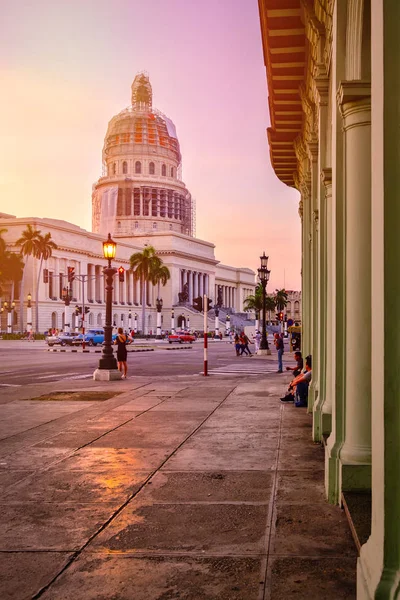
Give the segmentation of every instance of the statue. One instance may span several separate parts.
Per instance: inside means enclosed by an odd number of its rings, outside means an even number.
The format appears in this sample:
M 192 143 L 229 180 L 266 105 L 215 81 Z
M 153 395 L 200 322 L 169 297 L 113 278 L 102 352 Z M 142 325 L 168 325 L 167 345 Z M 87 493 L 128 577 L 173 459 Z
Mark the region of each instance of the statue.
M 179 301 L 180 303 L 187 302 L 189 299 L 189 290 L 188 285 L 186 282 L 183 287 L 183 291 L 179 293 L 178 294 Z
M 221 307 L 223 306 L 223 297 L 222 286 L 218 286 L 218 290 L 217 301 L 216 306 Z

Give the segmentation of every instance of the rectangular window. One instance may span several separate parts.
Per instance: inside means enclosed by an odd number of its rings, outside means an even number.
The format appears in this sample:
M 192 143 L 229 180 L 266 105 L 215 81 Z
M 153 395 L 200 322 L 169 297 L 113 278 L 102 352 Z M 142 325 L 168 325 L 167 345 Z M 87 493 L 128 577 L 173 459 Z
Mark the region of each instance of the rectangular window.
M 134 214 L 135 216 L 139 216 L 140 214 L 140 189 L 138 188 L 134 188 Z
M 125 191 L 125 215 L 130 216 L 132 213 L 132 191 L 130 188 L 126 188 Z
M 64 285 L 64 275 L 63 273 L 59 273 L 59 298 L 62 299 L 62 292 Z
M 52 299 L 54 295 L 54 276 L 53 272 L 49 271 L 49 298 Z

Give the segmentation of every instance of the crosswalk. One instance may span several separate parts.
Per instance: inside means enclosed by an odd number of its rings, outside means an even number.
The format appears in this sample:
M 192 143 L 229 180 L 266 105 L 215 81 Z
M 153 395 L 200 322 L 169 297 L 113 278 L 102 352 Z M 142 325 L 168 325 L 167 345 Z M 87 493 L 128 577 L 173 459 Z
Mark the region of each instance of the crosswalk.
M 34 370 L 27 369 L 21 374 L 20 370 L 1 372 L 0 376 L 5 376 L 9 380 L 5 382 L 0 381 L 0 388 L 14 388 L 23 386 L 25 383 L 17 383 L 23 376 L 28 378 L 32 376 L 35 382 L 40 382 L 42 383 L 60 381 L 79 380 L 90 379 L 94 376 L 92 372 L 87 373 L 71 372 L 56 372 L 52 371 L 46 372 L 40 375 L 37 375 Z
M 250 358 L 245 360 L 238 360 L 237 362 L 218 367 L 208 369 L 208 375 L 226 375 L 243 377 L 244 376 L 254 376 L 265 375 L 277 372 L 277 365 L 271 362 L 252 361 Z

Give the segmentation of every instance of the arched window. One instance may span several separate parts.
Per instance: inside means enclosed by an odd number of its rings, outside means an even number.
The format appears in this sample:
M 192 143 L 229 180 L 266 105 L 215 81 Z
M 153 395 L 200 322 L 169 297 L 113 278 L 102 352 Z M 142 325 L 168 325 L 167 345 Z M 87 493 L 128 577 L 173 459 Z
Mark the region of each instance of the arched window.
M 171 176 L 172 177 L 174 177 L 174 167 L 171 167 L 171 172 L 170 170 Z
M 117 224 L 117 228 L 120 229 L 121 228 L 121 224 L 120 220 Z
M 135 229 L 138 229 L 139 228 L 139 224 L 136 220 L 135 225 Z
M 89 325 L 93 326 L 94 316 L 92 312 L 90 313 L 89 314 Z
M 154 175 L 155 173 L 155 166 L 154 162 L 150 162 L 149 167 L 149 173 L 150 175 Z
M 140 161 L 136 161 L 135 164 L 135 174 L 141 174 L 141 163 Z
M 101 313 L 98 313 L 97 318 L 97 325 L 100 326 L 102 325 L 102 317 Z
M 116 164 L 114 161 L 112 168 L 112 174 L 115 175 L 116 175 Z
M 157 223 L 155 222 L 153 222 L 153 228 L 154 230 L 157 229 Z
M 162 165 L 161 174 L 162 176 L 166 176 L 167 169 L 165 164 Z
M 291 314 L 291 302 L 289 301 L 288 300 L 286 308 L 286 312 L 289 314 Z
M 171 231 L 173 227 L 172 224 L 169 224 L 169 228 Z
M 124 161 L 122 165 L 122 170 L 123 174 L 127 174 L 128 172 L 128 165 L 126 161 Z

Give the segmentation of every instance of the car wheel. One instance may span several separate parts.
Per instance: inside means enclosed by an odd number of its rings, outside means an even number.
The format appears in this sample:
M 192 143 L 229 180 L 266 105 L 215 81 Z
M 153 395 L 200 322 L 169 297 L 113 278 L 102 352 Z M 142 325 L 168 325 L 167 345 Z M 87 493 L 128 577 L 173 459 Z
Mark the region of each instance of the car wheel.
M 97 346 L 97 343 L 93 342 L 93 346 Z
M 87 342 L 88 346 L 93 346 L 94 344 L 93 345 L 93 340 L 90 340 Z
M 52 343 L 47 343 L 49 344 L 47 345 L 52 347 L 54 344 Z
M 66 344 L 66 342 L 65 341 L 61 341 L 60 344 L 61 346 L 65 346 Z
M 169 344 L 172 344 L 172 341 L 169 341 Z
M 183 343 L 181 338 L 179 341 L 180 345 L 181 344 Z

